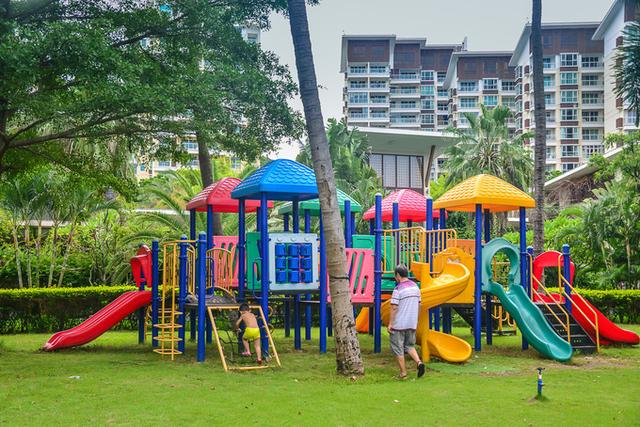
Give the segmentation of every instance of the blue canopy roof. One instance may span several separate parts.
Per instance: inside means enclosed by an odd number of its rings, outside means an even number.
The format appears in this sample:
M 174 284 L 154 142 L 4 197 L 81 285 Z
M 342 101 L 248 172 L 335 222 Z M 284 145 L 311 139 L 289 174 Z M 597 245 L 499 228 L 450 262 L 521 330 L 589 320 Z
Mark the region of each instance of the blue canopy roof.
M 314 171 L 308 167 L 292 160 L 286 159 L 277 159 L 260 168 L 255 171 L 239 184 L 231 193 L 232 198 L 238 199 L 242 198 L 255 200 L 260 199 L 262 194 L 265 192 L 268 200 L 306 200 L 313 199 L 318 197 L 318 191 Z

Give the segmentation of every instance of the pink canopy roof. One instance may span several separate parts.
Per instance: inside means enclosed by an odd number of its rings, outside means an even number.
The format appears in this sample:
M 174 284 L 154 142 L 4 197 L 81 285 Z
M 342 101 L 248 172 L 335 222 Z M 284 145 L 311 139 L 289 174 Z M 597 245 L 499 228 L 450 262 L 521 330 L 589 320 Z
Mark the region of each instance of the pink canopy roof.
M 426 221 L 426 198 L 422 195 L 413 190 L 407 189 L 403 189 L 394 191 L 386 197 L 382 199 L 382 222 L 391 222 L 393 215 L 393 204 L 397 202 L 399 207 L 399 222 L 405 222 L 410 221 L 417 222 Z M 363 220 L 375 219 L 375 204 L 363 214 Z M 439 218 L 439 211 L 433 210 L 433 218 Z
M 231 192 L 242 182 L 239 178 L 226 177 L 205 188 L 187 203 L 187 210 L 195 209 L 198 211 L 206 211 L 208 205 L 213 206 L 214 212 L 233 213 L 238 213 L 239 200 L 231 198 Z M 260 201 L 256 200 L 245 200 L 246 212 L 255 212 L 260 205 Z M 273 208 L 273 202 L 268 202 L 268 207 Z

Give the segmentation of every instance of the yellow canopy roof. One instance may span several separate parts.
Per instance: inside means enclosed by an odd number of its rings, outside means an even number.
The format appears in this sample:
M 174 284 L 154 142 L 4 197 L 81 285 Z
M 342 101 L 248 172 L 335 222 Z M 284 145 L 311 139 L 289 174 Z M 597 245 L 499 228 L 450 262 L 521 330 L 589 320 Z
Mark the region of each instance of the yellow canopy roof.
M 471 212 L 475 211 L 476 204 L 482 204 L 483 210 L 488 210 L 491 212 L 500 212 L 514 210 L 521 207 L 530 208 L 535 207 L 535 202 L 533 198 L 521 190 L 501 179 L 491 175 L 486 174 L 482 174 L 467 179 L 452 188 L 441 196 L 434 202 L 433 207 L 435 209 L 445 208 L 451 211 L 466 211 Z

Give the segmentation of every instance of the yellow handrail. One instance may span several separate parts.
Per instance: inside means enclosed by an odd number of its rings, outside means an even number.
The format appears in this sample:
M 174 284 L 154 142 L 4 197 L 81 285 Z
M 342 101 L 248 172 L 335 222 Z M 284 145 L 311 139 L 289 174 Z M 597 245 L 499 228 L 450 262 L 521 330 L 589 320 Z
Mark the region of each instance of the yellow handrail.
M 568 312 L 563 308 L 561 304 L 557 302 L 543 284 L 531 273 L 531 281 L 530 285 L 531 293 L 530 297 L 535 301 L 534 294 L 539 296 L 539 293 L 535 290 L 534 286 L 534 282 L 543 290 L 546 295 L 550 296 L 554 304 L 559 307 L 562 312 L 566 318 L 566 327 L 562 321 L 543 298 L 538 298 L 547 308 L 564 328 L 567 333 L 567 340 L 570 344 L 571 335 L 570 330 L 570 317 Z M 529 261 L 529 271 L 533 271 L 533 258 L 531 254 L 527 254 Z
M 453 246 L 457 246 L 457 233 L 455 229 L 427 230 L 419 226 L 383 230 L 382 253 L 382 267 L 383 273 L 392 273 L 396 265 L 402 263 L 406 265 L 410 268 L 413 262 L 429 262 L 428 254 L 434 255 L 445 250 L 446 247 Z M 387 244 L 387 236 L 394 241 L 396 245 L 391 245 Z M 388 259 L 396 261 L 389 264 Z
M 565 291 L 565 289 L 563 285 L 567 285 L 571 290 L 571 294 L 574 294 L 581 298 L 584 303 L 584 298 L 580 295 L 570 282 L 561 274 L 562 260 L 562 254 L 558 258 L 558 286 L 561 293 L 563 295 L 571 301 L 572 305 L 572 309 L 576 307 L 579 311 L 594 329 L 596 337 L 596 351 L 599 352 L 600 346 L 600 342 L 598 322 L 598 318 L 597 314 L 593 308 L 589 305 L 585 304 L 589 309 L 594 316 L 595 324 L 588 318 L 583 310 L 579 306 L 575 304 L 573 297 Z

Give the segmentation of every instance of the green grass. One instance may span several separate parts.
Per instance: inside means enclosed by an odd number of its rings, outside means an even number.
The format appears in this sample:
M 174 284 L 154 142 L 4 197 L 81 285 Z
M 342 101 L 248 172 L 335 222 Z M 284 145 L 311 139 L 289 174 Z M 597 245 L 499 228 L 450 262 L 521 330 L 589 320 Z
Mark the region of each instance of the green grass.
M 152 353 L 149 347 L 135 345 L 136 335 L 131 332 L 110 332 L 91 344 L 81 348 L 49 354 L 37 351 L 49 336 L 42 334 L 0 336 L 0 425 L 201 425 L 386 425 L 626 425 L 638 425 L 640 421 L 640 348 L 610 348 L 592 356 L 575 356 L 570 364 L 562 364 L 539 358 L 535 351 L 520 352 L 520 337 L 495 337 L 493 348 L 486 347 L 463 366 L 432 362 L 424 379 L 401 382 L 393 379 L 396 369 L 389 351 L 387 338 L 383 340 L 383 354 L 373 354 L 371 337 L 361 336 L 367 375 L 355 381 L 335 375 L 334 354 L 318 355 L 316 341 L 304 342 L 303 351 L 294 351 L 291 339 L 284 339 L 278 330 L 277 342 L 283 368 L 239 373 L 224 373 L 214 347 L 208 347 L 208 359 L 203 365 L 194 361 L 195 348 L 190 344 L 187 355 L 174 362 Z M 536 392 L 536 368 L 544 366 L 544 402 L 532 399 Z M 453 332 L 470 340 L 468 329 L 458 328 Z

